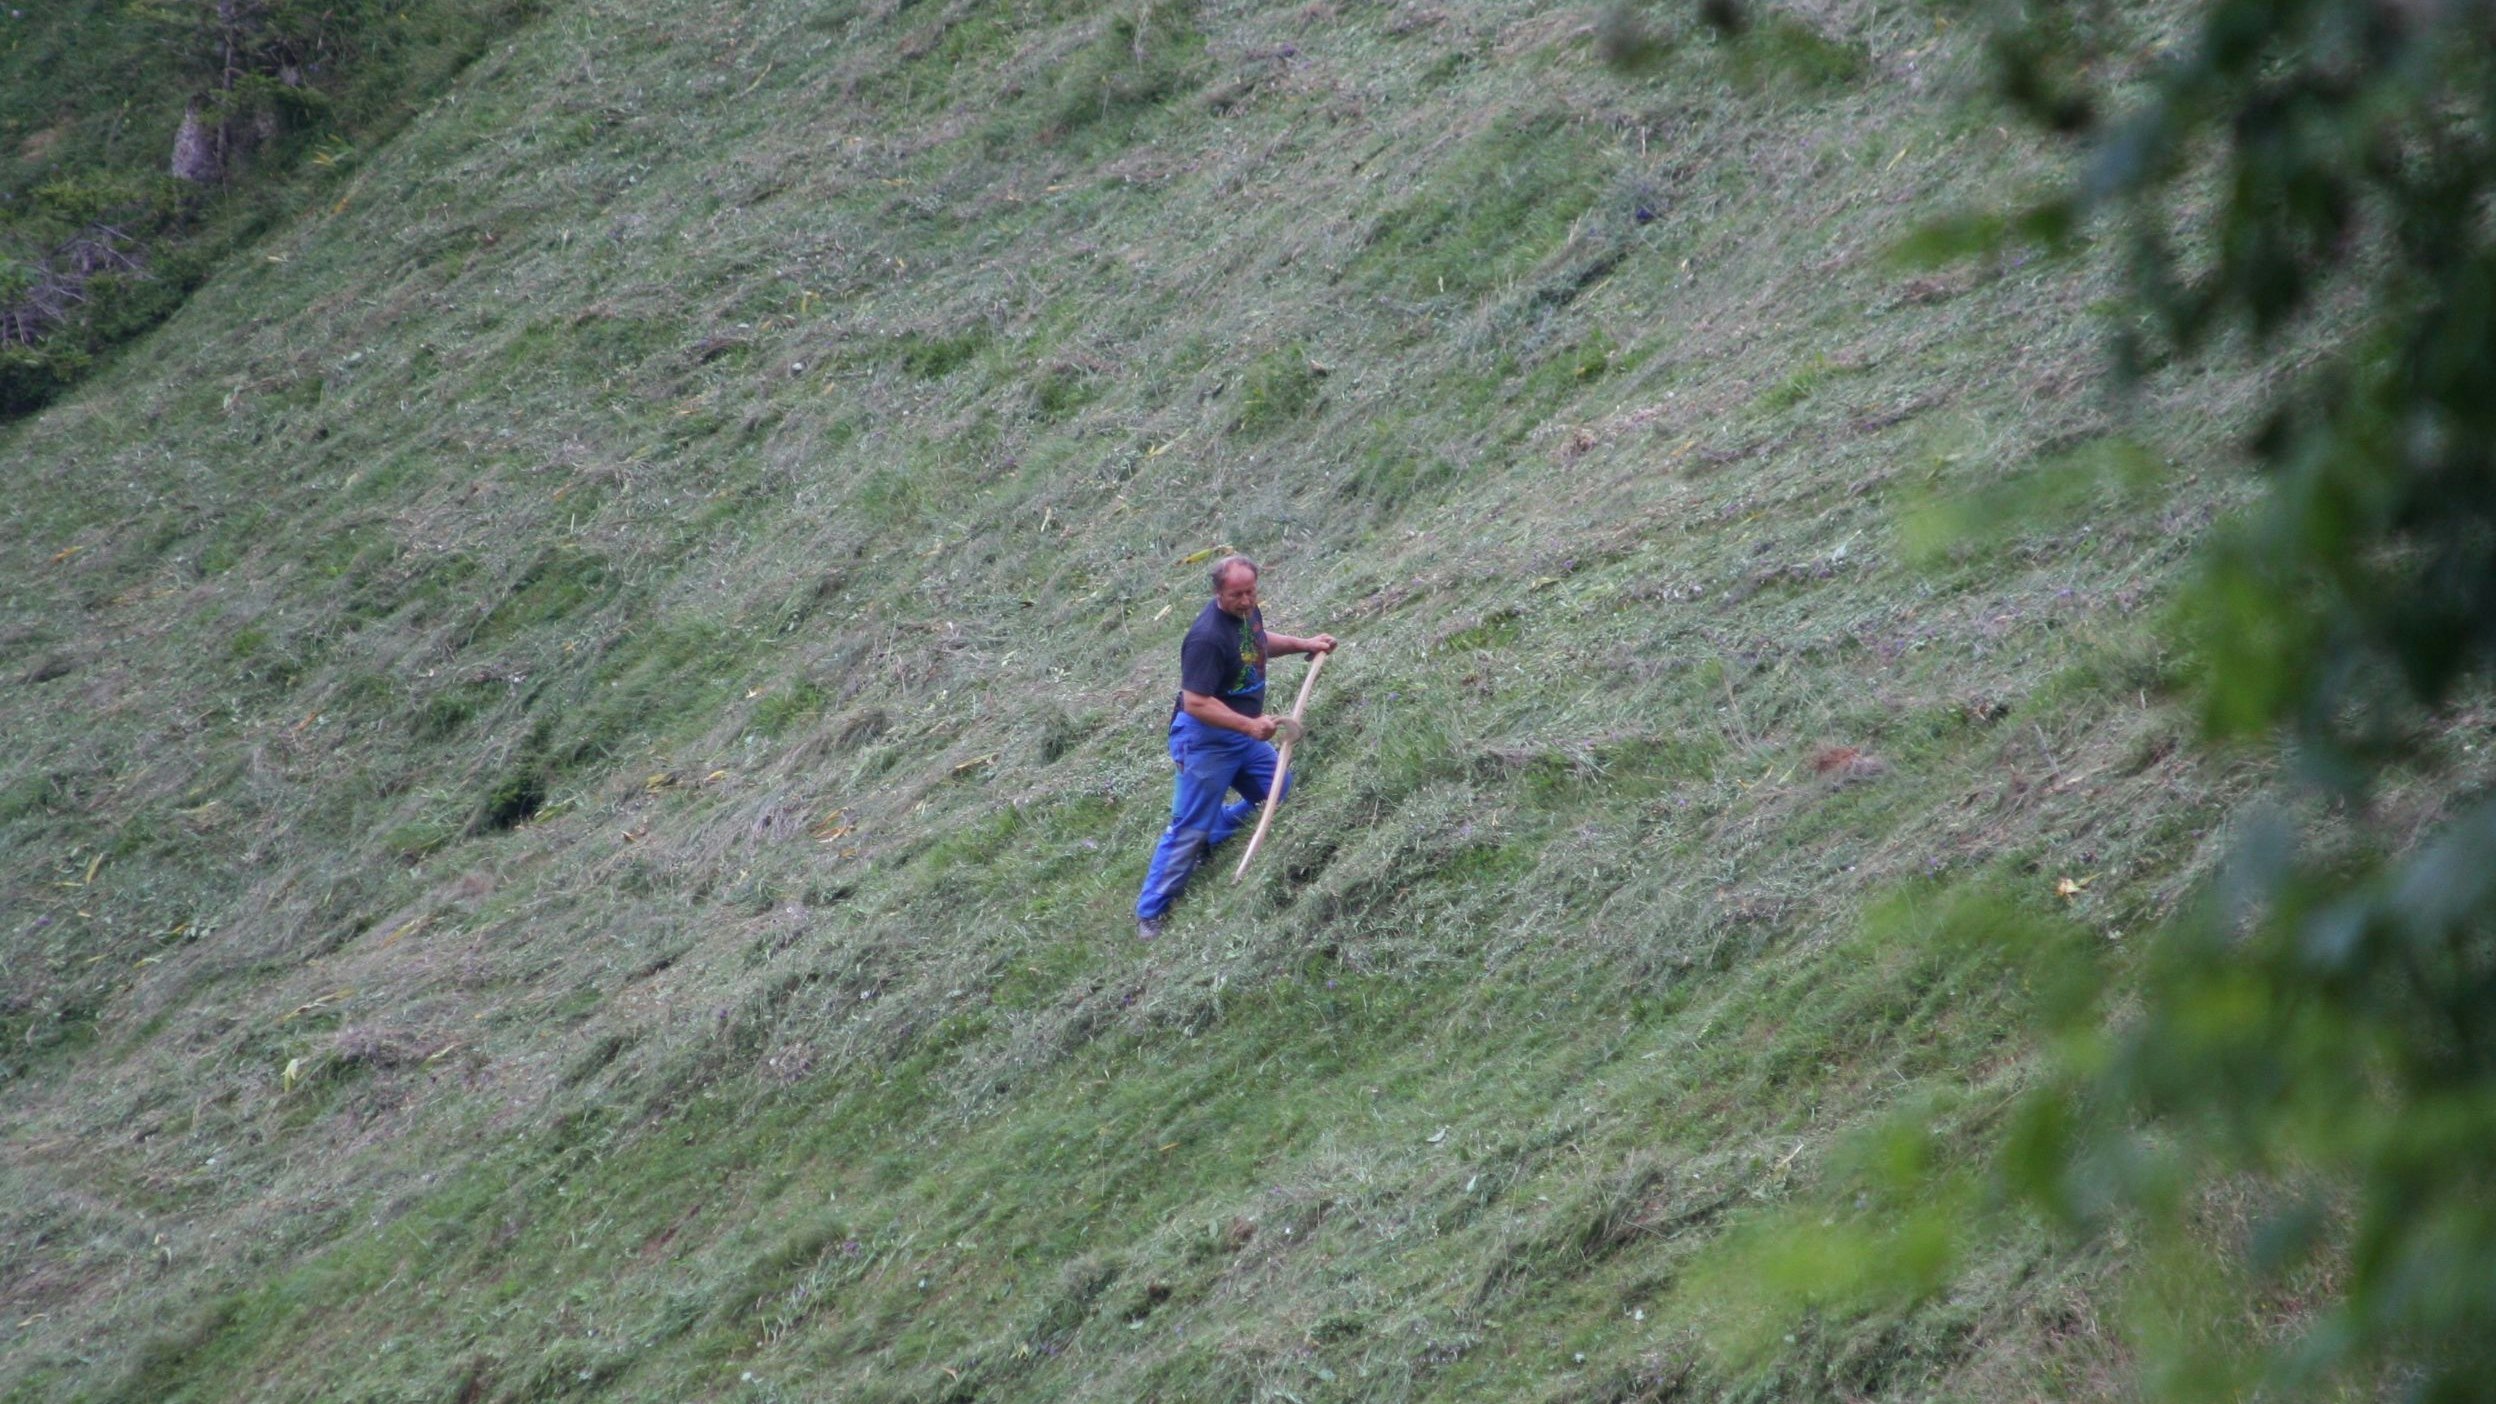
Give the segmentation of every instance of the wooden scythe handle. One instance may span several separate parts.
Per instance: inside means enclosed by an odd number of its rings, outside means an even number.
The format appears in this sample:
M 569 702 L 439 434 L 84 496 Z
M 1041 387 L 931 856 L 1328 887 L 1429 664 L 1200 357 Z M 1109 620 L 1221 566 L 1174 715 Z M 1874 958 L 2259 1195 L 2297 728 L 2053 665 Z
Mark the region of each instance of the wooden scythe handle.
M 1287 738 L 1280 748 L 1274 788 L 1262 807 L 1258 824 L 1234 874 L 1234 882 L 1242 878 L 1267 833 L 1287 785 L 1293 741 Z M 1316 654 L 1296 698 L 1290 717 L 1295 722 L 1303 720 L 1305 709 L 1315 682 L 1332 651 Z

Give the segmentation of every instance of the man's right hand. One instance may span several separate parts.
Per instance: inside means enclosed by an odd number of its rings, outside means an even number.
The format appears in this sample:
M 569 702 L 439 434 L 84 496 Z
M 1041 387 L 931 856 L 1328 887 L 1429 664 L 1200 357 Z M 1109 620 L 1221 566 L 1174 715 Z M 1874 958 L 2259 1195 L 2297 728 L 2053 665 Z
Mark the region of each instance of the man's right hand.
M 1261 741 L 1270 741 L 1279 728 L 1279 719 L 1262 716 L 1251 717 L 1238 714 L 1212 697 L 1181 690 L 1181 710 L 1207 725 L 1236 731 Z

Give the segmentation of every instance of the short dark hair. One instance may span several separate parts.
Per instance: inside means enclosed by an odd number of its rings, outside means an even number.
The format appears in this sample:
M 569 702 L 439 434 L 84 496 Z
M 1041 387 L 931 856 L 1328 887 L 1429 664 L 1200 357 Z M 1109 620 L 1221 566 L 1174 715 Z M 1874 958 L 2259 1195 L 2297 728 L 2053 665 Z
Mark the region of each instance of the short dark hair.
M 1221 559 L 1212 566 L 1209 573 L 1210 584 L 1214 592 L 1219 593 L 1227 576 L 1235 569 L 1244 568 L 1254 577 L 1261 577 L 1261 569 L 1253 560 L 1243 555 L 1233 554 Z

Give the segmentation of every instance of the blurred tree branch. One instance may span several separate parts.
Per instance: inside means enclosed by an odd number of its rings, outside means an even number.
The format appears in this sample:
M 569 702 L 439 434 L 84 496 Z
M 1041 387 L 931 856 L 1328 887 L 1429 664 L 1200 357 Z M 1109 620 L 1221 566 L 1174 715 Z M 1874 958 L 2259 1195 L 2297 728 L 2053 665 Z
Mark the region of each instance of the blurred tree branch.
M 2231 341 L 2264 354 L 2299 336 L 2324 354 L 2285 379 L 2246 447 L 2267 491 L 2215 538 L 2182 613 L 2209 741 L 2286 740 L 2294 785 L 2321 810 L 2348 816 L 2332 854 L 2285 817 L 2254 822 L 2211 889 L 2169 922 L 2137 967 L 2114 971 L 2084 932 L 1996 913 L 1997 936 L 2053 951 L 2049 1024 L 2060 1058 L 2001 1145 L 1994 1191 L 2085 1232 L 2128 1231 L 2156 1310 L 2137 1337 L 2153 1391 L 2186 1399 L 2308 1393 L 2351 1381 L 2431 1400 L 2496 1399 L 2496 801 L 2441 765 L 2445 743 L 2488 724 L 2470 711 L 2496 660 L 2496 6 L 2470 0 L 2195 0 L 2174 44 L 2143 52 L 2115 7 L 2000 3 L 1984 13 L 1997 93 L 2076 159 L 2071 180 L 2032 204 L 1938 224 L 1915 241 L 1922 256 L 1965 257 L 2020 243 L 2117 255 L 2127 304 L 2110 371 L 2124 381 Z M 2374 797 L 2394 772 L 2440 788 L 2449 817 L 2414 843 L 2368 822 Z M 1670 61 L 1652 6 L 1619 6 L 1604 21 L 1601 52 L 1626 71 Z M 2249 1332 L 2254 1297 L 2297 1275 L 2329 1284 L 2284 1343 Z M 2220 1245 L 2194 1218 L 2218 1187 L 2264 1186 L 2249 1238 Z

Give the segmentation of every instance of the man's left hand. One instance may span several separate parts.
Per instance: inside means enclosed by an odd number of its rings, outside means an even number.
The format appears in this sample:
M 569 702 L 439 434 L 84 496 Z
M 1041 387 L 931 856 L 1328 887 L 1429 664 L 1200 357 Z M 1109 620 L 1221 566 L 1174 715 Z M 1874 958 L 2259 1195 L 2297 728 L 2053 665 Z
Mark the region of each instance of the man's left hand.
M 1324 654 L 1333 652 L 1337 646 L 1337 641 L 1331 634 L 1321 634 L 1304 640 L 1306 651 L 1312 654 Z

